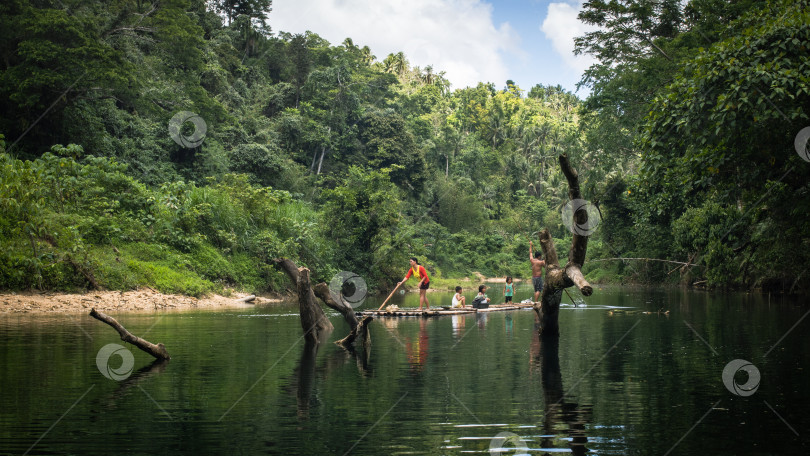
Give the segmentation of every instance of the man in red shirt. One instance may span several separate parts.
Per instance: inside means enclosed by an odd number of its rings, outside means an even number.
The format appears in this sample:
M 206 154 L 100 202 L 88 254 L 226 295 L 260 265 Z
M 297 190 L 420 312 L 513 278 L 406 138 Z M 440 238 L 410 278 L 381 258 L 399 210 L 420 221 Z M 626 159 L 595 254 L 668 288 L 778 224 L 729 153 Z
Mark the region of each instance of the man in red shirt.
M 420 297 L 419 306 L 419 310 L 422 310 L 423 303 L 426 307 L 426 310 L 429 310 L 429 302 L 426 296 L 426 292 L 429 287 L 429 278 L 426 269 L 418 263 L 418 261 L 415 257 L 411 257 L 410 262 L 411 267 L 410 269 L 404 278 L 399 284 L 400 286 L 406 282 L 411 276 L 415 276 L 418 279 L 420 279 L 419 286 Z

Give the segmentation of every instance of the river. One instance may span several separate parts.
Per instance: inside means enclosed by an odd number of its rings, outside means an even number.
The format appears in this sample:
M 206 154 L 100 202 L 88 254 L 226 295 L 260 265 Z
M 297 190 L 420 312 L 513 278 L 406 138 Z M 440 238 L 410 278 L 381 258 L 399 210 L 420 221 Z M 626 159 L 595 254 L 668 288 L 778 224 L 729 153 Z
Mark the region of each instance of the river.
M 377 319 L 371 324 L 372 344 L 368 353 L 349 353 L 328 342 L 315 352 L 305 345 L 295 304 L 225 311 L 195 311 L 147 314 L 112 314 L 134 334 L 166 345 L 172 361 L 154 364 L 150 356 L 132 347 L 119 349 L 108 344 L 123 344 L 111 328 L 85 315 L 42 316 L 0 315 L 0 454 L 84 454 L 88 455 L 209 454 L 249 455 L 258 454 L 543 454 L 547 453 L 661 455 L 809 454 L 810 446 L 810 381 L 810 319 L 801 301 L 773 296 L 637 288 L 603 287 L 577 307 L 564 295 L 558 344 L 538 339 L 533 310 L 434 318 Z M 330 313 L 335 329 L 330 340 L 344 337 L 348 328 L 339 315 Z M 417 305 L 417 294 L 396 294 L 393 302 L 401 306 Z M 431 305 L 449 305 L 451 293 L 430 293 Z M 528 284 L 518 285 L 517 301 L 530 296 Z M 494 284 L 489 296 L 499 296 L 501 287 Z M 380 305 L 377 298 L 366 301 L 365 308 Z

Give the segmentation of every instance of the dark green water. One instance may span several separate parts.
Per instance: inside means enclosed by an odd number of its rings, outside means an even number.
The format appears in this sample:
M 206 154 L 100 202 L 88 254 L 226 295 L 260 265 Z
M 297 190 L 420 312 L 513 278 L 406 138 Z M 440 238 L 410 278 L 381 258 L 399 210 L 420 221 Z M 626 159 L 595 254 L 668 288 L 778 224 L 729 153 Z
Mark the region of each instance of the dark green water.
M 511 432 L 529 448 L 517 452 L 539 454 L 559 452 L 644 455 L 739 454 L 808 454 L 810 447 L 810 381 L 810 318 L 802 320 L 809 308 L 796 300 L 734 294 L 608 288 L 597 290 L 584 308 L 565 307 L 560 313 L 561 336 L 557 347 L 537 339 L 533 311 L 488 314 L 484 317 L 376 320 L 372 324 L 372 345 L 367 357 L 351 355 L 329 342 L 314 355 L 305 347 L 295 305 L 239 311 L 114 315 L 134 333 L 165 344 L 174 359 L 164 365 L 150 365 L 151 357 L 133 348 L 135 372 L 122 382 L 105 378 L 95 364 L 98 351 L 108 343 L 121 343 L 111 328 L 86 316 L 2 316 L 0 327 L 0 454 L 229 454 L 497 454 L 498 434 Z M 722 370 L 733 359 L 749 360 L 761 373 L 760 389 L 748 396 L 735 395 L 723 385 Z M 345 336 L 346 324 L 335 314 L 333 340 Z M 432 305 L 450 304 L 451 294 L 430 294 Z M 416 304 L 416 294 L 396 295 L 399 306 Z M 525 286 L 518 291 L 518 301 L 531 293 Z M 748 377 L 739 372 L 734 381 L 744 385 Z M 109 365 L 117 368 L 122 359 L 114 355 Z M 641 311 L 670 310 L 669 316 Z

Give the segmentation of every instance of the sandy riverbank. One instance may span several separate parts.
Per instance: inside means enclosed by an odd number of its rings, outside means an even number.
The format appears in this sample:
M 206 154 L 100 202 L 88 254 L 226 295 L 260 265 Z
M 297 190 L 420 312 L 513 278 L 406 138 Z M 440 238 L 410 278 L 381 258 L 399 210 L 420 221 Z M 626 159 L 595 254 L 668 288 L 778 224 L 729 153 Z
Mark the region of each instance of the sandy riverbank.
M 150 288 L 146 287 L 136 290 L 123 292 L 119 291 L 98 291 L 82 293 L 36 292 L 0 292 L 0 314 L 23 313 L 45 314 L 50 313 L 79 313 L 88 312 L 92 308 L 105 312 L 149 312 L 171 310 L 216 309 L 239 308 L 283 302 L 282 296 L 264 297 L 257 297 L 250 305 L 237 300 L 249 295 L 242 293 L 234 293 L 230 296 L 213 295 L 201 298 L 196 298 L 182 295 L 164 294 Z M 505 277 L 486 277 L 479 273 L 474 273 L 473 281 L 469 278 L 452 280 L 452 285 L 431 287 L 428 292 L 451 292 L 456 284 L 469 288 L 471 282 L 505 283 Z M 408 292 L 418 292 L 416 288 L 408 289 Z M 515 279 L 516 284 L 521 279 Z
M 242 293 L 235 293 L 229 297 L 215 295 L 199 298 L 180 295 L 163 294 L 150 288 L 142 288 L 134 291 L 98 291 L 79 294 L 39 292 L 0 293 L 0 314 L 19 313 L 78 313 L 89 312 L 91 308 L 106 312 L 120 311 L 129 312 L 147 312 L 173 310 L 212 309 L 241 308 L 281 302 L 281 298 L 257 297 L 251 304 L 236 301 L 249 295 Z

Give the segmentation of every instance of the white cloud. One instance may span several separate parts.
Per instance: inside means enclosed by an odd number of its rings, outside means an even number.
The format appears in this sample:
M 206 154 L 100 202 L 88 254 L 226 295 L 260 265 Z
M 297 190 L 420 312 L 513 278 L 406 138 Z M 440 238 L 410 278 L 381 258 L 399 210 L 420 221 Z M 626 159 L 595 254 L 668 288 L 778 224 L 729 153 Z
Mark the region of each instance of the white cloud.
M 574 55 L 574 38 L 583 35 L 588 32 L 599 30 L 594 26 L 585 24 L 579 21 L 577 16 L 582 7 L 582 2 L 574 6 L 568 3 L 550 3 L 548 7 L 548 13 L 540 28 L 551 42 L 554 49 L 563 59 L 564 63 L 577 72 L 581 73 L 597 60 L 589 55 Z
M 503 58 L 504 52 L 518 52 L 519 37 L 507 22 L 497 26 L 492 21 L 492 6 L 479 0 L 275 0 L 269 19 L 272 30 L 299 33 L 310 30 L 325 38 L 333 45 L 338 45 L 349 36 L 357 46 L 368 45 L 380 61 L 389 53 L 404 52 L 411 64 L 422 67 L 432 65 L 435 71 L 446 71 L 446 76 L 456 88 L 475 85 L 480 81 L 502 83 L 508 78 L 508 70 Z

